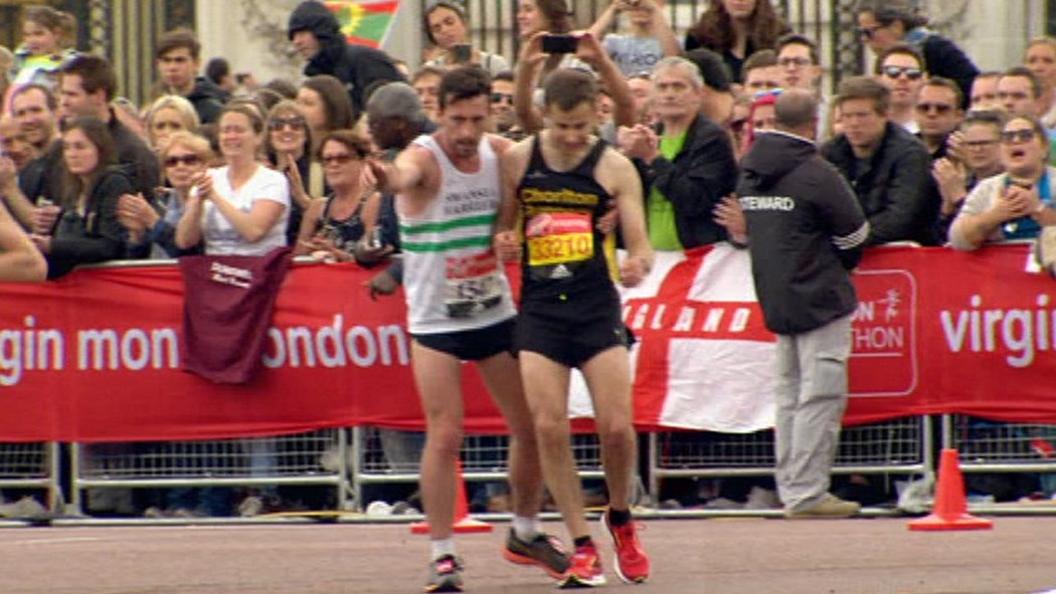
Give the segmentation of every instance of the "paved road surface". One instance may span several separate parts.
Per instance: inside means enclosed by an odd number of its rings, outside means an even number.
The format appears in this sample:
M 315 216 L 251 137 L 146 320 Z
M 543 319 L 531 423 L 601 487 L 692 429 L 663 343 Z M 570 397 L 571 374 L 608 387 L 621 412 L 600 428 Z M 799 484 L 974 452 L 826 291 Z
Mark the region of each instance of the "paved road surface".
M 654 579 L 642 586 L 623 586 L 611 571 L 610 542 L 603 540 L 609 578 L 608 592 L 714 594 L 955 594 L 1027 594 L 1056 588 L 1056 517 L 1014 518 L 995 518 L 995 530 L 985 532 L 909 533 L 904 519 L 867 519 L 828 521 L 790 521 L 762 518 L 647 521 L 643 539 L 654 560 Z M 291 594 L 420 592 L 428 546 L 424 537 L 410 535 L 406 525 L 251 525 L 0 528 L 0 594 L 218 594 L 222 593 Z M 467 592 L 531 594 L 555 591 L 541 571 L 506 564 L 497 554 L 507 526 L 498 524 L 494 533 L 462 536 L 458 542 L 467 565 Z M 547 528 L 562 533 L 559 525 L 549 523 Z

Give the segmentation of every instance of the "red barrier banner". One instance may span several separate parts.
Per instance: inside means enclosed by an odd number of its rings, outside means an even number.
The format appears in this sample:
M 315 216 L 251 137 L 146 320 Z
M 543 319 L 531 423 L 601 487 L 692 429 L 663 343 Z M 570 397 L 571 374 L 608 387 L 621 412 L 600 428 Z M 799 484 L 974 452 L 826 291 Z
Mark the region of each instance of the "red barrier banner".
M 363 284 L 375 273 L 349 265 L 294 265 L 281 289 L 260 373 L 249 385 L 217 385 L 180 370 L 179 349 L 183 286 L 175 266 L 84 269 L 52 284 L 0 286 L 0 442 L 53 440 L 86 442 L 215 438 L 297 432 L 318 428 L 365 424 L 417 430 L 423 425 L 409 365 L 410 341 L 405 329 L 402 296 L 371 301 Z M 1056 423 L 1056 400 L 1046 382 L 1056 371 L 1056 280 L 1025 272 L 1026 246 L 1001 246 L 966 254 L 938 248 L 884 248 L 868 254 L 855 278 L 861 303 L 855 315 L 848 424 L 863 423 L 910 415 L 957 412 L 1010 421 Z M 765 331 L 747 272 L 747 253 L 720 246 L 660 260 L 649 283 L 625 294 L 625 317 L 640 340 L 634 351 L 636 423 L 644 430 L 668 427 L 750 432 L 772 421 L 772 336 Z M 472 366 L 465 367 L 466 430 L 499 433 L 505 428 Z M 574 384 L 569 408 L 573 416 L 589 415 L 589 403 L 579 381 Z

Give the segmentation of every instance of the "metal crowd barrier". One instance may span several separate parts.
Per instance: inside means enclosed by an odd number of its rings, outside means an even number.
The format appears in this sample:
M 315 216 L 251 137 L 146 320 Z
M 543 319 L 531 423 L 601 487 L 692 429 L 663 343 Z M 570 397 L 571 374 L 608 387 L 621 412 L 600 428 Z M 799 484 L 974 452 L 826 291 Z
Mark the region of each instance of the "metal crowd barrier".
M 363 500 L 363 487 L 369 484 L 418 482 L 419 475 L 420 444 L 412 445 L 419 433 L 397 432 L 368 427 L 353 428 L 353 446 L 352 481 L 356 501 L 365 504 Z M 509 440 L 507 436 L 478 435 L 467 435 L 464 439 L 460 457 L 463 469 L 463 478 L 468 481 L 504 481 L 507 477 L 506 459 Z M 600 447 L 595 435 L 574 435 L 571 440 L 579 478 L 588 479 L 604 478 L 601 463 Z
M 53 511 L 58 510 L 61 500 L 60 481 L 60 458 L 57 443 L 8 443 L 0 444 L 0 489 L 38 489 L 46 491 L 48 506 Z
M 649 491 L 655 497 L 660 495 L 660 484 L 663 478 L 757 476 L 773 474 L 774 461 L 772 429 L 746 434 L 731 434 L 696 431 L 652 433 L 649 437 L 650 480 Z M 933 471 L 932 432 L 928 417 L 908 417 L 880 423 L 850 427 L 842 429 L 833 472 L 840 474 L 926 474 Z
M 71 505 L 78 512 L 82 511 L 84 489 L 198 487 L 253 487 L 291 485 L 325 485 L 335 488 L 337 507 L 344 507 L 351 490 L 348 481 L 347 431 L 343 429 L 328 429 L 290 436 L 203 441 L 143 442 L 114 444 L 73 445 L 71 456 Z
M 322 485 L 334 488 L 339 506 L 364 508 L 363 487 L 372 484 L 417 482 L 422 438 L 422 433 L 392 432 L 370 427 L 330 429 L 292 436 L 204 441 L 152 442 L 71 446 L 70 474 L 73 510 L 82 510 L 84 489 L 306 485 Z M 663 479 L 681 477 L 763 476 L 773 472 L 773 434 L 770 430 L 741 435 L 696 431 L 655 432 L 648 436 L 649 492 L 655 502 Z M 1056 425 L 998 423 L 960 415 L 942 416 L 942 444 L 959 449 L 963 472 L 1023 472 L 1056 473 Z M 931 417 L 908 417 L 880 423 L 846 428 L 841 432 L 834 472 L 842 474 L 929 474 L 935 472 Z M 58 443 L 30 443 L 26 444 L 0 444 L 0 489 L 46 489 L 51 509 L 59 509 L 61 475 Z M 468 481 L 500 481 L 506 479 L 507 436 L 466 436 L 461 453 L 464 477 Z M 573 435 L 574 453 L 580 478 L 603 478 L 599 445 L 594 435 Z
M 1049 473 L 1056 472 L 1056 425 L 1013 423 L 991 421 L 963 415 L 944 415 L 943 420 L 943 446 L 958 449 L 961 469 L 963 473 L 995 472 L 1034 472 Z

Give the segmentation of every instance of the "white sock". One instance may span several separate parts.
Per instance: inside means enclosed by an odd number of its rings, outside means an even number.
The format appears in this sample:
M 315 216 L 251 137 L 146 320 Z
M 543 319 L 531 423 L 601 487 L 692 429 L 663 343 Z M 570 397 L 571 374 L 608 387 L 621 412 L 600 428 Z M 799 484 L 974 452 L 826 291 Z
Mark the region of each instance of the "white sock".
M 514 516 L 512 520 L 512 527 L 517 538 L 524 542 L 528 542 L 535 538 L 538 534 L 542 532 L 542 526 L 537 516 L 529 517 Z
M 455 556 L 456 552 L 454 542 L 452 538 L 447 538 L 445 539 L 435 539 L 430 541 L 432 554 L 432 558 L 436 560 L 447 555 Z

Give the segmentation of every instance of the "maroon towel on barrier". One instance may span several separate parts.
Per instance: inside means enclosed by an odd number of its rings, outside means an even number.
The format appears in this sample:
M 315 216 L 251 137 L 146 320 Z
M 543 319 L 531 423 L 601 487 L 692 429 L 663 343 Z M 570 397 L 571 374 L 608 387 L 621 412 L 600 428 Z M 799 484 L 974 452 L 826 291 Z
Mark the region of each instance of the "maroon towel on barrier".
M 183 369 L 218 383 L 247 383 L 261 366 L 262 352 L 275 301 L 292 259 L 292 250 L 286 247 L 273 250 L 264 256 L 191 256 L 180 258 L 179 263 L 185 287 L 183 319 L 183 334 L 180 341 L 180 355 Z

